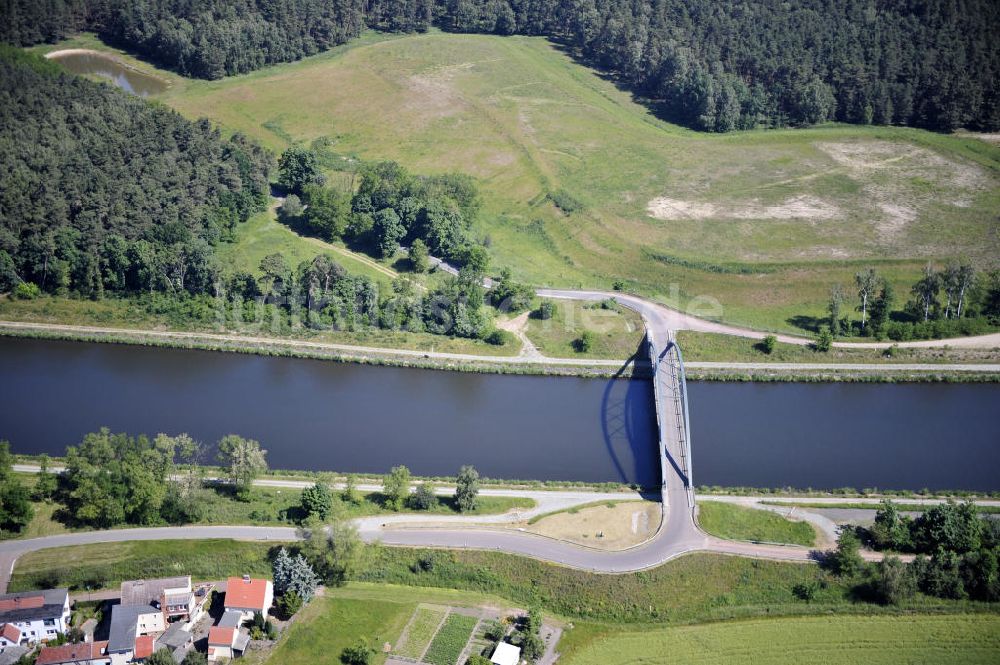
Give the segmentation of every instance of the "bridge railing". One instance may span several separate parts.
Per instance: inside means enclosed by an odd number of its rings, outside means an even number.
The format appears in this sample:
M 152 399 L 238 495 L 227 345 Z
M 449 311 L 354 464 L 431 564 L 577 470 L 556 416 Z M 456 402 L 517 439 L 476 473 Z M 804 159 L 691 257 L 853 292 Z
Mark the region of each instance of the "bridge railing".
M 689 507 L 694 507 L 693 482 L 692 478 L 690 428 L 686 384 L 682 355 L 679 347 L 672 339 L 661 356 L 651 341 L 649 346 L 650 356 L 653 371 L 654 393 L 658 426 L 662 476 L 665 490 L 668 470 L 666 460 L 667 450 L 667 433 L 663 429 L 666 422 L 665 408 L 673 408 L 676 425 L 676 435 L 679 446 L 680 460 L 676 460 L 683 470 Z M 669 383 L 669 389 L 664 390 L 661 380 Z M 668 397 L 664 392 L 670 393 Z

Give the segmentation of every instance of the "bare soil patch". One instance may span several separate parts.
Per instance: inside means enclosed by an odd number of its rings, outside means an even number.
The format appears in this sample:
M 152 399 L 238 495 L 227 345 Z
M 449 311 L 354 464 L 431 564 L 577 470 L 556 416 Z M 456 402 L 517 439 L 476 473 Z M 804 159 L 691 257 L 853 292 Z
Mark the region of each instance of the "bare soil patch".
M 839 216 L 839 209 L 833 204 L 814 196 L 803 195 L 790 198 L 777 205 L 762 205 L 756 200 L 741 204 L 737 203 L 722 204 L 691 201 L 666 197 L 660 197 L 650 200 L 646 210 L 653 218 L 665 220 L 691 219 L 695 220 L 712 219 L 733 219 L 738 220 L 769 219 L 786 220 L 795 219 L 818 220 L 832 219 Z

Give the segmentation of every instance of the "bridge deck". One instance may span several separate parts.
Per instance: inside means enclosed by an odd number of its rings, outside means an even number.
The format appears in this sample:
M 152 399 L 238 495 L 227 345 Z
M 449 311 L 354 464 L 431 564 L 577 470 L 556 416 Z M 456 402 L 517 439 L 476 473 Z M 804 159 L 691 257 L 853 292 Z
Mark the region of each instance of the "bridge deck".
M 669 504 L 669 496 L 679 497 L 681 493 L 685 494 L 684 499 L 692 509 L 694 502 L 690 457 L 690 441 L 682 357 L 679 348 L 668 335 L 650 335 L 649 344 L 650 361 L 653 368 L 653 379 L 657 418 L 659 429 L 659 445 L 661 464 L 662 489 L 665 503 Z

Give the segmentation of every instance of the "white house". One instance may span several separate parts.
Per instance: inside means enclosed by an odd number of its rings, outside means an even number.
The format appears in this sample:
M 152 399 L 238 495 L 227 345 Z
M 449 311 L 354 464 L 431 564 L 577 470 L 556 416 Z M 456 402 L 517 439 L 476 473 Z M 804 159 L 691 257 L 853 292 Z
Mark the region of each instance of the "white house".
M 207 659 L 212 662 L 220 660 L 228 660 L 241 656 L 249 644 L 249 634 L 245 631 L 238 628 L 230 627 L 215 626 L 209 629 Z
M 19 642 L 23 645 L 30 645 L 55 639 L 58 634 L 66 632 L 70 625 L 70 602 L 67 588 L 7 594 L 0 595 L 0 624 L 8 624 L 19 631 Z M 8 629 L 8 635 L 13 636 L 13 631 Z

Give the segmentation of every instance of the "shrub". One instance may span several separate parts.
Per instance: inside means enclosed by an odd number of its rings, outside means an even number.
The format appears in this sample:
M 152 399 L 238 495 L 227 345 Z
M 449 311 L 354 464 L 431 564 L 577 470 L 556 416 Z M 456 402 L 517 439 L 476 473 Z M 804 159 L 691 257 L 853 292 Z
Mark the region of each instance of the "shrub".
M 814 343 L 814 350 L 825 353 L 831 351 L 833 340 L 833 336 L 828 328 L 824 327 L 821 331 Z
M 504 346 L 515 341 L 516 337 L 508 331 L 498 329 L 494 329 L 485 337 L 485 341 L 490 344 L 496 346 Z
M 412 507 L 418 510 L 427 510 L 437 503 L 437 498 L 432 484 L 428 482 L 424 482 L 417 486 L 416 490 L 410 498 L 410 503 Z
M 375 652 L 368 644 L 363 641 L 359 641 L 356 645 L 347 647 L 342 652 L 340 658 L 341 662 L 345 665 L 369 665 Z
M 563 189 L 559 189 L 558 191 L 548 193 L 548 197 L 556 207 L 566 214 L 570 214 L 580 210 L 584 207 L 582 203 Z
M 535 312 L 535 318 L 542 320 L 549 320 L 555 315 L 555 304 L 551 301 L 543 300 Z
M 574 340 L 573 345 L 575 349 L 578 353 L 584 353 L 588 352 L 593 348 L 594 340 L 594 334 L 590 331 L 584 331 L 578 339 Z
M 762 347 L 765 353 L 769 355 L 772 354 L 776 347 L 777 341 L 776 336 L 772 335 L 768 335 L 764 337 L 762 343 Z
M 12 292 L 15 298 L 23 300 L 33 300 L 41 295 L 41 290 L 36 284 L 29 282 L 19 282 Z

